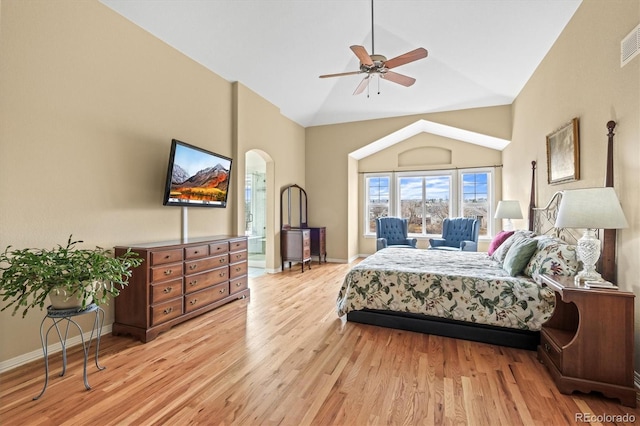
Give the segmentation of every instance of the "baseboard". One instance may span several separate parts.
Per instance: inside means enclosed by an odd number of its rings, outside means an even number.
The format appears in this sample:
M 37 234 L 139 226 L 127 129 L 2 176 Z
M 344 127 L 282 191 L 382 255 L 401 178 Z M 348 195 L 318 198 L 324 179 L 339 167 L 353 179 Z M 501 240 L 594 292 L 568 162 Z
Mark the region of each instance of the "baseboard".
M 43 359 L 43 349 L 38 349 L 0 363 L 0 373 L 3 373 L 12 369 L 39 359 Z M 67 348 L 73 347 L 82 343 L 81 335 L 78 335 L 67 340 Z M 62 349 L 61 343 L 59 342 L 48 346 L 48 354 L 60 353 Z M 102 326 L 101 336 L 112 333 L 112 324 Z M 91 336 L 91 330 L 82 335 L 86 343 Z

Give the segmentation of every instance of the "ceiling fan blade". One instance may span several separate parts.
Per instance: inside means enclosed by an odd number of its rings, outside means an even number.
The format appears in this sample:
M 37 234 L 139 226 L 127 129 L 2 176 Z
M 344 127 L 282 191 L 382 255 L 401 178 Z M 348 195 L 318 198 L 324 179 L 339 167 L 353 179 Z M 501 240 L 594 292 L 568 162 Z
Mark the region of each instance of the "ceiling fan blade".
M 374 65 L 373 61 L 363 46 L 355 45 L 353 45 L 349 47 L 351 48 L 351 49 L 359 59 L 360 61 L 363 65 L 372 66 Z
M 368 86 L 370 74 L 367 74 L 360 83 L 357 87 L 353 94 L 353 95 L 357 95 L 363 92 L 366 87 Z
M 320 75 L 319 78 L 339 77 L 341 76 L 354 75 L 362 73 L 362 71 L 351 71 L 353 72 L 348 72 L 332 74 Z
M 385 67 L 389 69 L 396 67 L 427 57 L 428 53 L 426 49 L 422 48 L 418 48 L 416 49 L 391 59 L 385 62 Z
M 415 83 L 416 79 L 397 73 L 390 71 L 381 74 L 382 77 L 388 80 L 407 87 L 411 86 Z

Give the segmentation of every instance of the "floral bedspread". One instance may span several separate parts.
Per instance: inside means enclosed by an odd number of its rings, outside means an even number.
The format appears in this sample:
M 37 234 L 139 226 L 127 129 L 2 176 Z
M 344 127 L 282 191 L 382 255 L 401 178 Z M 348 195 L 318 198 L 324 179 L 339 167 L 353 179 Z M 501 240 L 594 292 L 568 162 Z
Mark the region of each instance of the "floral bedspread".
M 553 291 L 538 284 L 527 276 L 512 277 L 485 253 L 477 252 L 451 252 L 402 248 L 385 248 L 368 257 L 357 265 L 346 275 L 337 300 L 338 315 L 342 316 L 353 310 L 370 309 L 410 312 L 469 322 L 526 330 L 538 330 L 551 316 L 556 303 Z

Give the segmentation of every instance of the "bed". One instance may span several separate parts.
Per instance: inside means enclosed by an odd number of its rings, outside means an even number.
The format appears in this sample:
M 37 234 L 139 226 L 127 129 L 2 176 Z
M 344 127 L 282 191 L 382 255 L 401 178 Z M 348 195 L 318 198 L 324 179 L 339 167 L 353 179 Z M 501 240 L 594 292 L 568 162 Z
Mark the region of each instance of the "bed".
M 366 258 L 350 270 L 345 277 L 336 302 L 338 315 L 348 321 L 451 337 L 532 350 L 538 346 L 540 326 L 551 317 L 555 304 L 554 292 L 541 284 L 541 274 L 574 275 L 579 266 L 575 253 L 574 236 L 554 228 L 553 223 L 562 193 L 557 193 L 544 208 L 530 208 L 531 231 L 518 231 L 491 256 L 481 252 L 449 252 L 403 248 L 385 248 Z M 504 269 L 505 256 L 515 237 L 536 241 L 522 271 L 514 276 Z

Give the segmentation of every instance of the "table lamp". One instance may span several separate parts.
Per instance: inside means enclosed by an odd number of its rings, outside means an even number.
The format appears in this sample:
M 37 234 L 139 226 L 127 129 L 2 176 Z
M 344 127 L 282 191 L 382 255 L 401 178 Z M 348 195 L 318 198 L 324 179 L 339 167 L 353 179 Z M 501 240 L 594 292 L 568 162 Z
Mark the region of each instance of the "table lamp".
M 508 219 L 504 228 L 505 231 L 510 231 L 514 229 L 512 219 L 521 219 L 523 218 L 520 206 L 519 201 L 515 200 L 503 200 L 498 202 L 496 213 L 494 217 L 496 219 Z
M 585 281 L 603 281 L 602 277 L 596 270 L 595 265 L 600 257 L 601 249 L 601 243 L 595 234 L 595 229 L 619 229 L 629 227 L 614 189 L 610 187 L 603 188 L 589 188 L 563 191 L 555 224 L 555 228 L 573 228 L 584 229 L 584 234 L 578 241 L 576 249 L 578 260 L 582 262 L 584 268 L 575 276 L 576 284 Z

